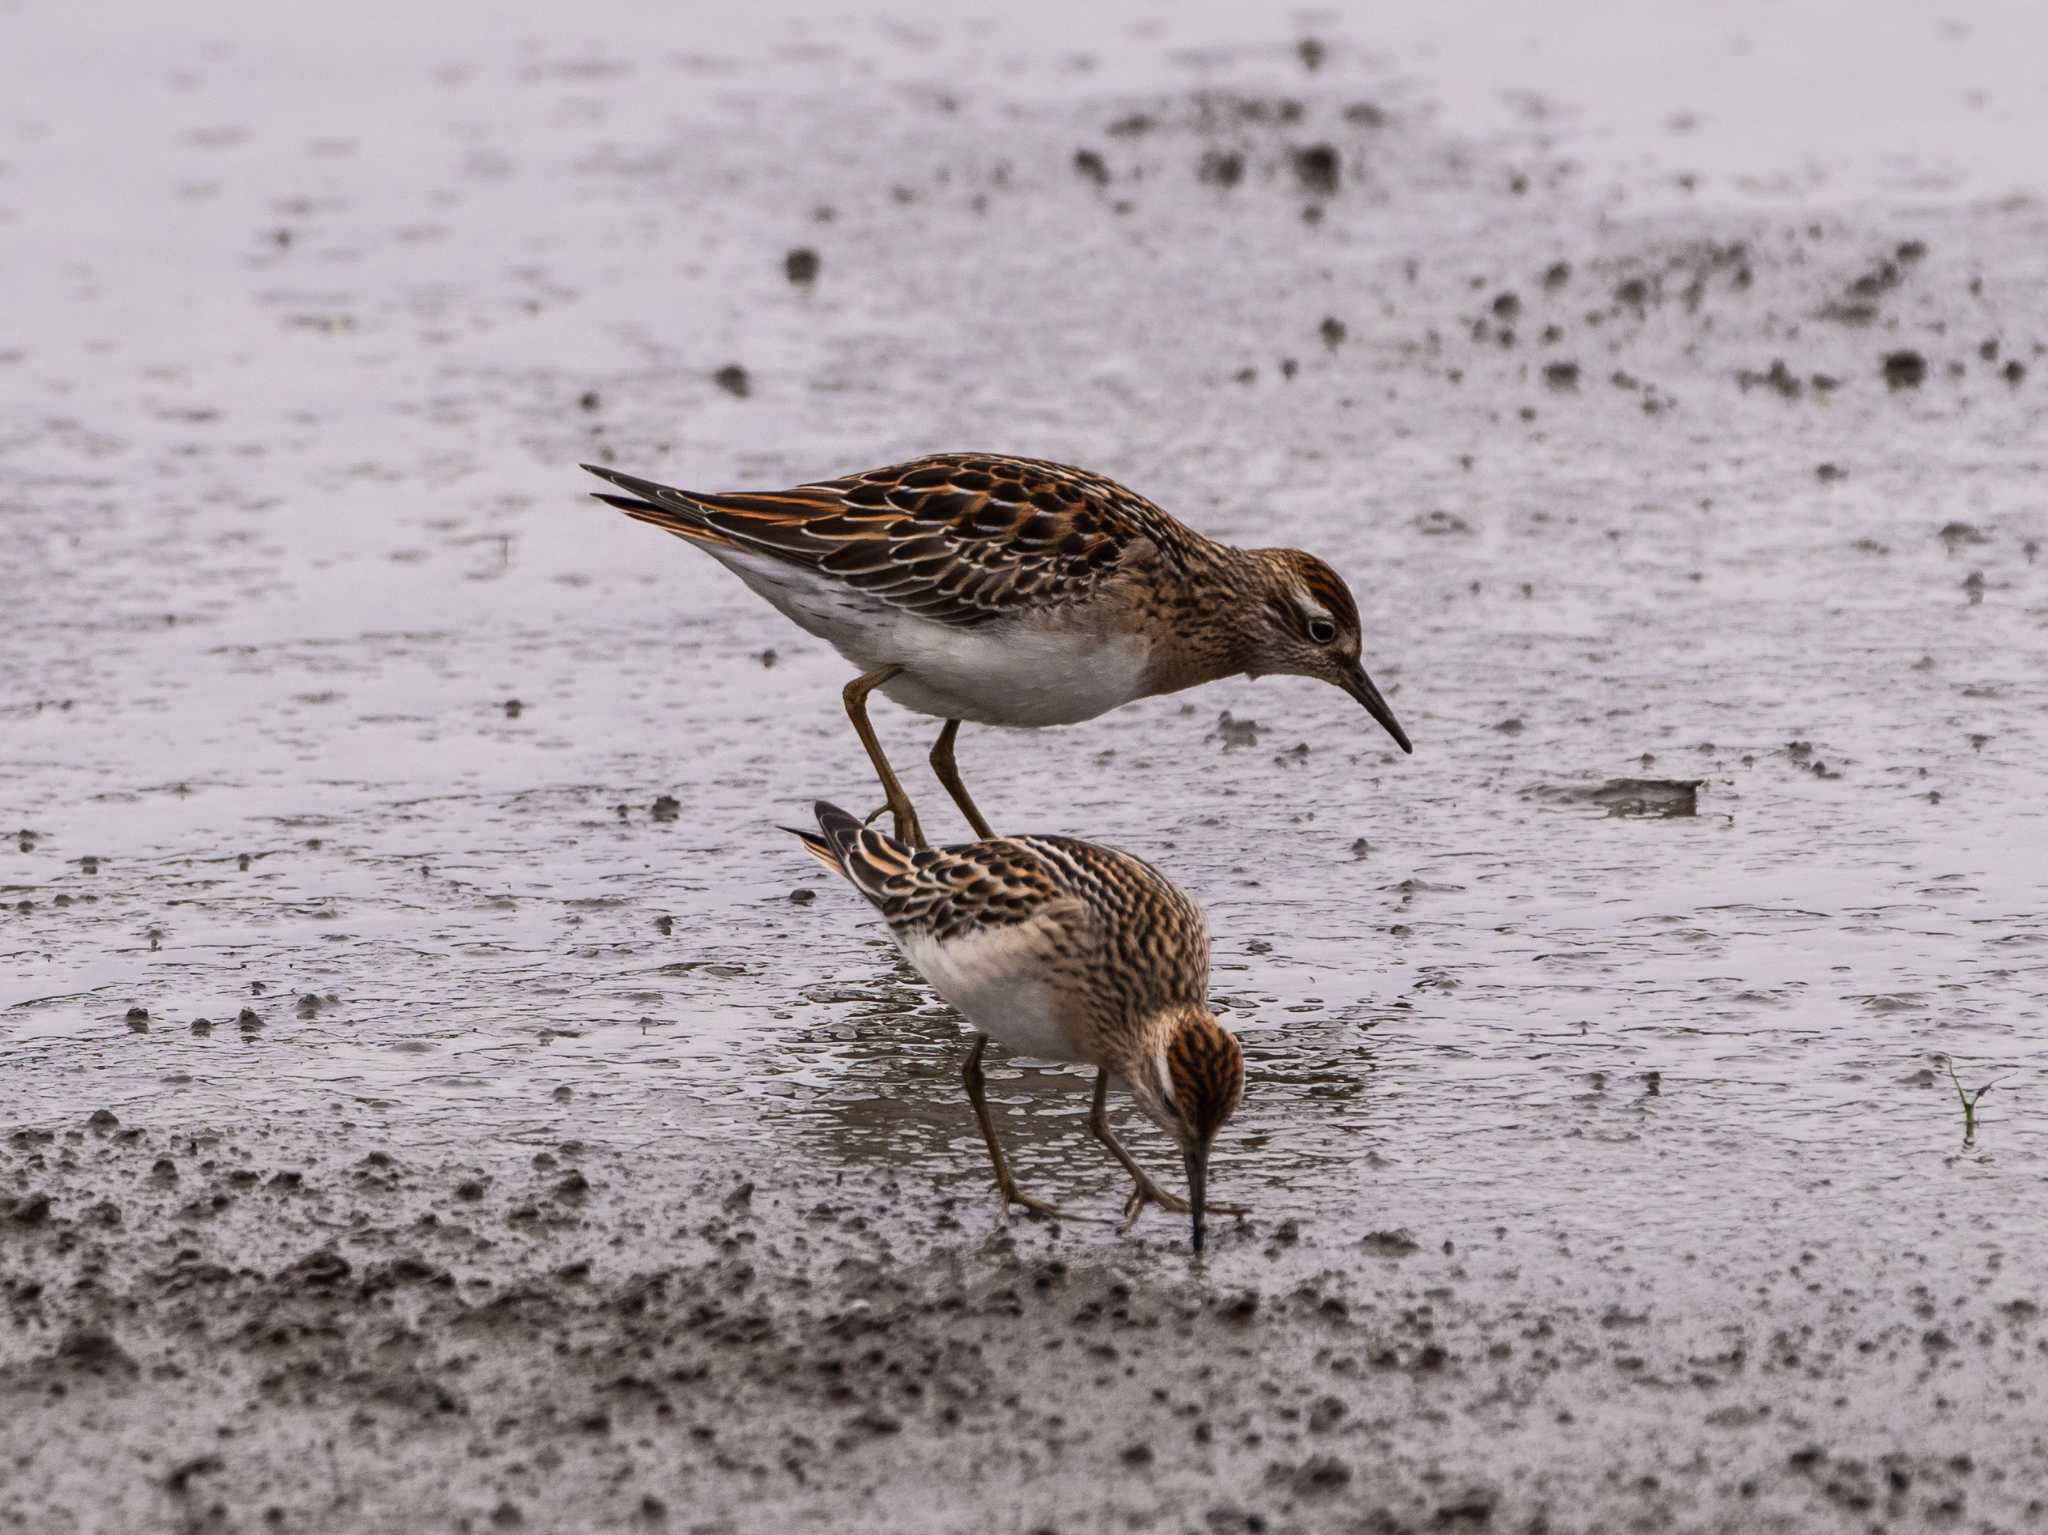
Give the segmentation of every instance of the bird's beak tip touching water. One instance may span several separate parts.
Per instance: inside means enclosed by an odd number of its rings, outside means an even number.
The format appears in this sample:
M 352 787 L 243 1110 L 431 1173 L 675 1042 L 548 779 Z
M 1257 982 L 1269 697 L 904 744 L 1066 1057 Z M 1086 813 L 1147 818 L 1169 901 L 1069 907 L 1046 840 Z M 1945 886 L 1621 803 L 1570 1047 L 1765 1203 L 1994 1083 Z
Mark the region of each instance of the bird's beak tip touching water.
M 1192 1247 L 1197 1254 L 1203 1250 L 1205 1238 L 1206 1176 L 1208 1156 L 1208 1146 L 1204 1144 L 1187 1148 L 1183 1153 L 1187 1173 L 1192 1224 Z
M 1341 684 L 1389 734 L 1405 753 L 1412 754 L 1413 748 L 1410 740 L 1376 686 L 1361 666 L 1354 665 L 1344 678 Z

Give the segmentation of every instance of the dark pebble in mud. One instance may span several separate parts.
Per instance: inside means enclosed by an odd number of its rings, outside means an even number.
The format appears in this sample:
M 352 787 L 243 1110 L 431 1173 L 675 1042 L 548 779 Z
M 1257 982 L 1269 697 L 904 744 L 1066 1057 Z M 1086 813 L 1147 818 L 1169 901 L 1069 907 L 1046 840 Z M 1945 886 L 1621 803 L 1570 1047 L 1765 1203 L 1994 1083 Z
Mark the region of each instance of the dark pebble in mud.
M 665 794 L 657 797 L 650 808 L 653 818 L 660 821 L 674 821 L 679 817 L 680 803 L 675 797 Z
M 2018 386 L 2026 376 L 2026 367 L 2016 359 L 2007 362 L 2002 372 L 2002 376 L 2009 385 Z
M 1341 160 L 1334 147 L 1326 143 L 1299 147 L 1291 151 L 1291 162 L 1296 175 L 1305 190 L 1324 195 L 1334 193 L 1338 188 L 1341 172 Z
M 791 891 L 789 897 L 790 901 L 797 904 L 808 904 L 816 899 L 816 891 L 808 887 L 800 887 Z
M 1561 361 L 1547 364 L 1544 370 L 1544 380 L 1550 389 L 1562 391 L 1576 390 L 1579 378 L 1579 365 L 1572 361 Z
M 1106 185 L 1111 177 L 1106 163 L 1097 151 L 1086 148 L 1076 150 L 1073 160 L 1073 166 L 1077 173 L 1098 186 Z
M 1342 1490 L 1352 1479 L 1352 1472 L 1349 1466 L 1333 1457 L 1319 1456 L 1295 1466 L 1283 1462 L 1271 1464 L 1266 1471 L 1267 1482 L 1287 1485 L 1297 1496 L 1308 1498 L 1332 1496 Z
M 1542 281 L 1546 290 L 1554 292 L 1562 288 L 1569 282 L 1572 272 L 1571 264 L 1564 261 L 1558 261 L 1551 264 L 1544 272 Z
M 1326 54 L 1325 44 L 1313 37 L 1303 37 L 1297 45 L 1297 53 L 1306 69 L 1313 71 L 1318 70 L 1324 61 Z
M 80 1327 L 67 1332 L 55 1351 L 57 1361 L 64 1365 L 98 1374 L 131 1374 L 137 1369 L 135 1362 L 119 1345 L 112 1335 L 102 1330 Z
M 816 280 L 820 269 L 820 258 L 816 250 L 808 247 L 798 247 L 787 251 L 784 260 L 784 272 L 788 281 L 799 286 L 808 286 Z
M 526 707 L 521 700 L 513 697 L 504 701 L 502 705 L 503 712 L 509 718 L 516 719 L 520 717 Z
M 12 1199 L 0 1198 L 0 1215 L 13 1224 L 25 1226 L 40 1225 L 48 1219 L 52 1203 L 48 1195 L 38 1192 Z
M 139 1032 L 148 1032 L 149 1015 L 147 1010 L 138 1006 L 129 1008 L 124 1019 L 132 1031 Z
M 722 389 L 736 398 L 747 398 L 751 391 L 751 379 L 747 369 L 737 364 L 728 364 L 718 369 L 712 376 L 713 381 Z
M 578 404 L 581 409 L 587 412 L 595 412 L 600 408 L 601 398 L 598 392 L 594 390 L 586 390 L 578 397 Z
M 1326 347 L 1335 351 L 1348 337 L 1348 328 L 1344 322 L 1333 316 L 1327 316 L 1320 322 L 1319 333 Z
M 1889 388 L 1894 390 L 1917 387 L 1924 381 L 1928 369 L 1924 357 L 1916 351 L 1902 350 L 1887 354 L 1882 361 L 1882 375 Z
M 214 1027 L 211 1020 L 201 1017 L 193 1020 L 190 1026 L 191 1032 L 195 1035 L 203 1037 L 209 1035 Z
M 183 1496 L 190 1492 L 193 1479 L 200 1475 L 224 1470 L 225 1463 L 219 1455 L 205 1454 L 184 1460 L 173 1466 L 163 1479 L 165 1490 L 175 1496 Z
M 1198 167 L 1198 177 L 1204 183 L 1225 187 L 1234 187 L 1242 180 L 1244 169 L 1243 155 L 1233 151 L 1209 150 L 1203 155 Z
M 239 1013 L 237 1019 L 238 1027 L 245 1031 L 253 1031 L 263 1027 L 263 1019 L 252 1009 L 244 1008 Z
M 87 1121 L 88 1128 L 101 1132 L 106 1132 L 118 1127 L 120 1122 L 117 1116 L 110 1110 L 102 1108 L 94 1111 Z
M 1362 1238 L 1359 1245 L 1363 1251 L 1377 1256 L 1404 1257 L 1420 1251 L 1419 1244 L 1406 1229 L 1373 1232 Z

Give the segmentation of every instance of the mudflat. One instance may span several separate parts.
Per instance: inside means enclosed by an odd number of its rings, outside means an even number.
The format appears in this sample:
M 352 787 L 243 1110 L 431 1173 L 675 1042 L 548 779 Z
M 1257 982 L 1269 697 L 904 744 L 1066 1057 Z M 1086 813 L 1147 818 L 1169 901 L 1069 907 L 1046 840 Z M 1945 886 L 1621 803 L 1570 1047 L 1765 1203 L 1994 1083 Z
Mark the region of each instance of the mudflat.
M 0 244 L 13 293 L 0 350 L 0 1526 L 25 1530 L 2017 1531 L 2048 1514 L 2044 1076 L 2043 455 L 2048 271 L 2032 17 L 1943 22 L 1907 7 L 1851 32 L 1817 6 L 1651 18 L 1397 6 L 1298 25 L 1191 10 L 1140 23 L 1073 9 L 972 25 L 937 7 L 831 20 L 751 11 L 716 34 L 603 0 L 567 35 L 512 32 L 460 4 L 379 28 L 236 5 L 91 31 L 51 10 L 7 20 Z M 1104 1223 L 1001 1220 L 958 1079 L 963 1037 L 870 918 L 782 833 L 821 795 L 866 808 L 867 764 L 837 705 L 847 669 L 700 556 L 583 498 L 585 459 L 704 489 L 778 486 L 936 450 L 980 447 L 1085 463 L 1233 542 L 1309 547 L 1350 578 L 1367 620 L 1366 663 L 1417 743 L 1406 760 L 1348 698 L 1305 681 L 1230 682 L 1054 732 L 962 734 L 961 765 L 997 828 L 1087 835 L 1156 861 L 1209 910 L 1219 1007 L 1247 1047 L 1248 1097 L 1215 1157 L 1213 1196 L 1254 1206 L 1197 1264 L 1170 1216 L 1116 1232 L 1122 1176 L 1086 1135 L 1087 1073 L 992 1061 L 990 1087 L 1025 1186 Z M 935 837 L 965 836 L 921 762 L 932 723 L 878 704 L 875 719 Z M 1169 1149 L 1120 1107 L 1120 1134 L 1164 1175 Z

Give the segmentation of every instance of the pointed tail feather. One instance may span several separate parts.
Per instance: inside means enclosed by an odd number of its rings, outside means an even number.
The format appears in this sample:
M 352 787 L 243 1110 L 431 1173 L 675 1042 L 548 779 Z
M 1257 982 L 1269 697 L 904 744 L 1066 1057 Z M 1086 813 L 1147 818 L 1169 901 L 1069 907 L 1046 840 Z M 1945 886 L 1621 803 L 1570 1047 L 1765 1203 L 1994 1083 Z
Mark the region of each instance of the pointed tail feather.
M 843 877 L 845 872 L 837 854 L 829 843 L 820 834 L 793 827 L 780 828 L 798 837 L 806 852 L 828 870 Z
M 593 491 L 593 497 L 639 521 L 701 543 L 731 547 L 731 540 L 713 526 L 693 496 L 687 492 L 595 465 L 583 464 L 582 469 L 633 494 L 627 496 Z
M 843 876 L 871 901 L 879 905 L 885 896 L 884 882 L 891 877 L 912 871 L 916 851 L 829 802 L 818 801 L 814 807 L 821 831 L 815 833 L 784 827 L 799 838 L 807 852 L 822 865 Z
M 813 805 L 821 830 L 816 832 L 794 827 L 780 828 L 799 838 L 807 853 L 832 872 L 851 879 L 846 859 L 848 853 L 857 847 L 863 827 L 859 820 L 830 802 L 818 801 Z

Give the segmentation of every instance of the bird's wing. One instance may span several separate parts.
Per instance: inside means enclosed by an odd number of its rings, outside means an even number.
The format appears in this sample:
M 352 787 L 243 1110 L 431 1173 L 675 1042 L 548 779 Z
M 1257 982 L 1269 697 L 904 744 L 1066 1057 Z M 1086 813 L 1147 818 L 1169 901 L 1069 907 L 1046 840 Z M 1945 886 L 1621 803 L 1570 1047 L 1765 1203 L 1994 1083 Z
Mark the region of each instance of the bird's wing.
M 1191 553 L 1200 539 L 1153 504 L 1107 478 L 1055 463 L 994 455 L 942 454 L 779 492 L 698 494 L 590 465 L 583 466 L 631 496 L 598 495 L 635 518 L 701 542 L 764 554 L 832 576 L 893 606 L 941 623 L 971 628 L 1028 605 L 1058 605 L 1085 600 L 1133 554 L 1149 546 L 1171 560 Z

